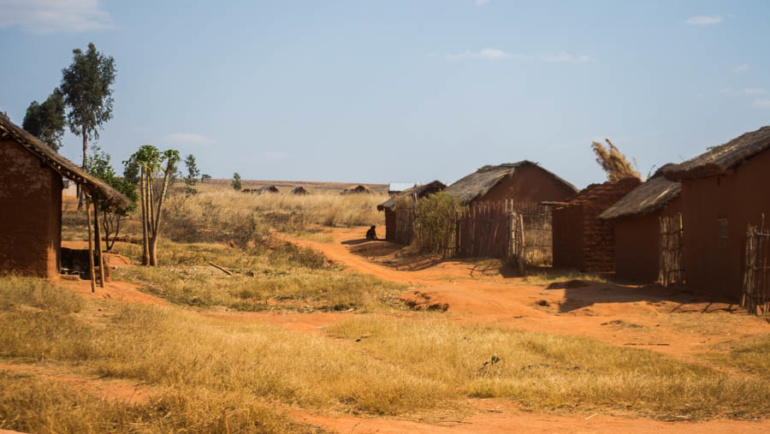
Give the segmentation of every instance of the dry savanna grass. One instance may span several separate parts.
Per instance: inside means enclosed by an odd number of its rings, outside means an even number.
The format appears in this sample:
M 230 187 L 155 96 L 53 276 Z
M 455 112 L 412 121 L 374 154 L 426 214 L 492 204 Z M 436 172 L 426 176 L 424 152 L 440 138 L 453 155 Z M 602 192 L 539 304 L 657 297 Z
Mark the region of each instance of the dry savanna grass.
M 47 385 L 11 375 L 0 377 L 3 387 L 0 393 L 0 425 L 4 428 L 64 432 L 135 432 L 134 423 L 154 431 L 163 422 L 175 430 L 187 429 L 191 432 L 225 432 L 223 419 L 229 410 L 240 418 L 239 429 L 230 424 L 230 432 L 251 432 L 256 423 L 277 425 L 276 432 L 294 432 L 264 403 L 275 402 L 328 411 L 384 415 L 426 414 L 435 410 L 458 408 L 457 395 L 440 382 L 415 375 L 389 363 L 362 354 L 356 349 L 323 337 L 299 333 L 260 323 L 234 322 L 209 318 L 175 308 L 88 301 L 37 280 L 8 277 L 0 279 L 0 299 L 4 300 L 0 314 L 0 358 L 5 361 L 47 362 L 72 366 L 103 377 L 132 379 L 151 385 L 161 391 L 146 407 L 110 405 L 61 387 L 50 390 Z M 63 421 L 53 415 L 80 401 L 80 406 Z M 267 416 L 255 419 L 246 416 L 261 413 Z
M 512 399 L 533 410 L 608 411 L 673 420 L 681 420 L 720 417 L 750 418 L 765 415 L 770 411 L 770 387 L 766 382 L 732 378 L 703 365 L 678 362 L 654 352 L 618 347 L 585 338 L 559 336 L 519 331 L 506 328 L 472 325 L 459 325 L 442 318 L 402 321 L 370 316 L 358 316 L 329 328 L 328 333 L 332 336 L 355 342 L 368 354 L 423 378 L 436 381 L 464 395 L 485 398 L 491 397 Z M 755 357 L 736 359 L 758 369 L 767 364 L 761 360 L 760 354 L 767 358 L 768 350 L 766 341 Z
M 336 311 L 345 310 L 376 311 L 402 307 L 396 297 L 405 290 L 402 286 L 359 273 L 343 273 L 337 268 L 328 265 L 322 255 L 312 250 L 282 243 L 266 251 L 230 248 L 221 244 L 183 244 L 164 242 L 159 250 L 161 267 L 139 267 L 125 268 L 115 272 L 116 277 L 137 284 L 144 291 L 178 304 L 201 307 L 223 306 L 243 311 L 285 309 L 306 311 L 319 310 Z M 137 259 L 141 248 L 131 245 L 120 245 L 121 252 Z M 229 275 L 211 266 L 212 262 L 234 273 Z
M 421 418 L 465 412 L 468 397 L 493 397 L 514 400 L 524 408 L 538 411 L 603 412 L 679 420 L 725 417 L 743 418 L 762 417 L 770 412 L 770 385 L 749 376 L 729 376 L 703 364 L 683 363 L 649 351 L 617 347 L 589 339 L 518 331 L 509 328 L 457 324 L 437 313 L 361 314 L 327 328 L 327 337 L 288 330 L 261 323 L 210 318 L 172 306 L 159 307 L 88 300 L 35 279 L 0 277 L 0 359 L 4 363 L 35 363 L 56 364 L 93 375 L 141 382 L 156 391 L 146 403 L 132 404 L 112 402 L 58 384 L 14 374 L 0 375 L 0 427 L 33 432 L 312 432 L 313 428 L 296 424 L 276 410 L 276 405 L 292 405 L 324 412 Z M 757 355 L 734 360 L 750 373 L 762 368 L 768 350 L 765 345 L 746 347 Z

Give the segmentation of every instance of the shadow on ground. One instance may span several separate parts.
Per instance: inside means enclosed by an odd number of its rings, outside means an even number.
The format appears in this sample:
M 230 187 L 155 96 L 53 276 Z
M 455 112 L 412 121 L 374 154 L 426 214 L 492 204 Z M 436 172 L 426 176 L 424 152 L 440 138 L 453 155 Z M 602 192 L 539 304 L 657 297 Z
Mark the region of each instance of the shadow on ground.
M 718 311 L 734 312 L 740 310 L 736 303 L 728 298 L 713 297 L 699 295 L 686 287 L 676 286 L 666 288 L 659 285 L 623 285 L 615 283 L 608 283 L 586 282 L 579 280 L 571 280 L 562 282 L 556 282 L 547 286 L 545 290 L 564 290 L 563 301 L 559 304 L 559 313 L 568 313 L 584 308 L 600 304 L 637 304 L 641 303 L 651 305 L 657 310 L 663 310 L 673 312 L 691 312 L 706 313 Z

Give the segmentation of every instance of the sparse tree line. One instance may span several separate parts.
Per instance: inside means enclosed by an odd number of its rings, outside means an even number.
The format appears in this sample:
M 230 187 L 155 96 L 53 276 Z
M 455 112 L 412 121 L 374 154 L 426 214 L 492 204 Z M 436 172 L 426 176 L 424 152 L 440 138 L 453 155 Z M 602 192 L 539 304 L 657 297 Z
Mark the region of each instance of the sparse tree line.
M 197 195 L 196 185 L 200 176 L 201 183 L 212 177 L 207 174 L 200 174 L 194 154 L 187 155 L 184 160 L 187 173 L 176 172 L 181 159 L 178 151 L 171 149 L 162 151 L 151 145 L 142 146 L 124 162 L 123 176 L 118 176 L 111 164 L 111 156 L 94 144 L 89 155 L 88 141 L 98 141 L 100 131 L 105 123 L 112 119 L 113 102 L 112 89 L 116 76 L 115 60 L 97 51 L 94 44 L 90 43 L 86 52 L 79 49 L 73 49 L 73 60 L 70 66 L 62 70 L 62 82 L 43 103 L 32 101 L 26 111 L 21 127 L 57 152 L 61 149 L 65 128 L 69 127 L 72 133 L 83 138 L 83 169 L 101 180 L 130 199 L 131 205 L 127 208 L 118 208 L 97 197 L 93 199 L 101 214 L 101 221 L 97 222 L 104 231 L 107 250 L 111 250 L 119 236 L 122 221 L 139 207 L 141 211 L 143 242 L 142 265 L 158 266 L 157 244 L 161 232 L 162 208 L 170 187 L 178 177 L 184 179 L 186 195 Z M 78 210 L 82 209 L 86 196 L 79 192 Z

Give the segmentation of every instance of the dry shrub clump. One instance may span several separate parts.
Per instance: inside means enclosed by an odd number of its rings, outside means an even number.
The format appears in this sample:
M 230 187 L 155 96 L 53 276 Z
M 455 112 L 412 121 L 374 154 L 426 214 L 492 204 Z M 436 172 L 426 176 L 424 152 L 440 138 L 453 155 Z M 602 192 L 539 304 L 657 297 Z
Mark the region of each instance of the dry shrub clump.
M 597 157 L 596 160 L 605 172 L 609 181 L 616 181 L 627 178 L 633 178 L 642 179 L 640 173 L 636 170 L 626 158 L 609 139 L 605 139 L 608 145 L 606 148 L 600 142 L 592 142 L 592 148 Z
M 732 378 L 702 365 L 678 362 L 654 352 L 619 347 L 584 338 L 548 335 L 487 326 L 465 326 L 444 320 L 398 321 L 381 318 L 360 316 L 332 326 L 328 331 L 331 335 L 353 341 L 366 335 L 358 344 L 369 354 L 423 378 L 434 380 L 470 396 L 514 399 L 529 409 L 587 411 L 605 410 L 668 419 L 695 419 L 717 417 L 751 418 L 765 415 L 770 409 L 770 385 L 744 378 Z

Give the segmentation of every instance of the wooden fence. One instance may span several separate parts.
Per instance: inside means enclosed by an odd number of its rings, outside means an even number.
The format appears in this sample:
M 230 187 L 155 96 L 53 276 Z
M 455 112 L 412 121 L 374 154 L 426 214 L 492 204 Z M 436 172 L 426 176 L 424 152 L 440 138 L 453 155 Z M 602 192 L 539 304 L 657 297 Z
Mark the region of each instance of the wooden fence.
M 513 201 L 504 201 L 502 202 L 483 202 L 471 205 L 459 218 L 459 231 L 457 251 L 460 256 L 471 257 L 484 257 L 507 258 L 511 252 L 512 231 L 511 218 L 513 211 Z
M 660 239 L 659 274 L 658 280 L 663 286 L 667 287 L 673 284 L 682 284 L 685 280 L 685 271 L 683 259 L 683 234 L 682 215 L 680 213 L 673 216 L 663 217 L 660 218 Z
M 394 241 L 398 243 L 407 245 L 411 243 L 414 237 L 415 233 L 417 210 L 419 201 L 414 195 L 403 196 L 399 195 L 395 197 L 395 206 L 394 210 L 396 223 L 396 232 Z
M 761 227 L 749 225 L 747 230 L 746 251 L 746 259 L 741 300 L 741 306 L 754 314 L 770 314 L 770 285 L 768 285 L 768 279 L 770 272 L 768 265 L 768 252 L 770 244 L 770 232 L 764 228 L 764 215 Z
M 395 210 L 396 218 L 396 241 L 403 244 L 414 243 L 423 250 L 439 254 L 445 257 L 459 256 L 468 257 L 488 257 L 506 259 L 515 259 L 524 264 L 537 265 L 552 265 L 552 233 L 550 208 L 534 203 L 518 203 L 511 200 L 496 202 L 484 202 L 473 204 L 459 214 L 442 216 L 436 230 L 428 231 L 421 228 L 419 222 L 419 200 L 409 196 L 397 198 Z

